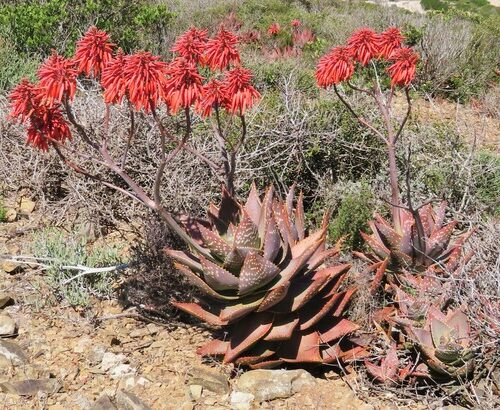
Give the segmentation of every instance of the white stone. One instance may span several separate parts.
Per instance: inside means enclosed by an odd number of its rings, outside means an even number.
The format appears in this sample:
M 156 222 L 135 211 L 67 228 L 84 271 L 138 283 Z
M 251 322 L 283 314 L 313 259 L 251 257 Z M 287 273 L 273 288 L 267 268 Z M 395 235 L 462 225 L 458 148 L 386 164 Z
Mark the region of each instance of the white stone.
M 230 401 L 231 409 L 236 410 L 250 410 L 252 403 L 255 399 L 254 394 L 237 391 L 233 391 L 230 397 Z
M 123 377 L 127 375 L 131 375 L 135 374 L 136 371 L 137 370 L 128 364 L 119 364 L 116 366 L 111 368 L 108 372 L 111 378 L 116 379 L 122 378 Z
M 16 332 L 16 323 L 10 316 L 4 315 L 0 315 L 0 335 L 3 336 L 11 336 L 15 334 Z
M 119 364 L 125 363 L 127 360 L 126 356 L 123 354 L 118 354 L 118 355 L 111 352 L 105 352 L 102 358 L 101 364 L 101 368 L 103 371 L 107 371 L 113 367 Z

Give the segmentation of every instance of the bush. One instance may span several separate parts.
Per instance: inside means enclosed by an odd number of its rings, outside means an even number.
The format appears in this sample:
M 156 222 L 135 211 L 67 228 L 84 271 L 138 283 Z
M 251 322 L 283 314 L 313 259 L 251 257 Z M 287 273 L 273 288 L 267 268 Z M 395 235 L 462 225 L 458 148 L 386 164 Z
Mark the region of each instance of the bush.
M 67 300 L 71 305 L 85 307 L 89 305 L 92 296 L 103 297 L 110 297 L 113 292 L 112 285 L 114 281 L 114 272 L 91 274 L 80 277 L 66 284 L 66 280 L 75 276 L 79 272 L 72 269 L 63 268 L 66 266 L 82 266 L 93 268 L 117 265 L 121 262 L 117 248 L 110 246 L 101 246 L 93 248 L 84 235 L 78 236 L 71 236 L 58 229 L 46 229 L 35 235 L 32 245 L 32 252 L 36 258 L 43 258 L 42 262 L 48 265 L 47 274 L 47 282 L 55 291 L 58 296 Z
M 352 186 L 350 190 L 342 199 L 336 215 L 331 224 L 329 232 L 334 242 L 345 236 L 344 248 L 349 250 L 362 248 L 364 241 L 359 231 L 367 231 L 368 226 L 367 222 L 371 219 L 374 207 L 373 204 L 373 195 L 370 187 L 365 181 Z
M 47 56 L 52 47 L 67 53 L 73 53 L 74 43 L 90 25 L 95 25 L 111 34 L 113 41 L 120 45 L 124 50 L 129 51 L 139 47 L 150 47 L 156 52 L 162 49 L 162 40 L 164 31 L 173 15 L 163 3 L 156 4 L 146 0 L 49 0 L 42 2 L 31 0 L 22 0 L 8 4 L 0 5 L 0 34 L 8 36 L 18 53 L 40 53 Z
M 500 156 L 496 154 L 486 151 L 480 151 L 476 158 L 474 192 L 477 199 L 486 206 L 486 211 L 496 217 L 500 216 Z
M 3 203 L 3 201 L 1 197 L 0 200 L 0 222 L 5 222 L 6 218 L 6 215 L 7 211 Z

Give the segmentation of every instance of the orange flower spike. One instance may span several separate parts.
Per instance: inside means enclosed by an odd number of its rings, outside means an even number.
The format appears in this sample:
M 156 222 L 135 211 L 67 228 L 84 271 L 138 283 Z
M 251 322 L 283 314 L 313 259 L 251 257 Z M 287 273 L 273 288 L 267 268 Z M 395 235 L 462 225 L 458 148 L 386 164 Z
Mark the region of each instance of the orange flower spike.
M 413 80 L 416 70 L 416 65 L 419 59 L 419 55 L 413 49 L 406 47 L 400 48 L 393 51 L 389 59 L 394 62 L 387 70 L 391 78 L 391 86 L 394 87 L 395 85 L 406 86 Z
M 23 122 L 32 115 L 35 110 L 40 104 L 41 97 L 39 91 L 36 86 L 26 79 L 23 79 L 10 93 L 9 97 L 11 108 L 10 116 L 13 118 L 20 118 L 22 123 Z
M 200 30 L 194 27 L 192 27 L 178 38 L 172 47 L 171 51 L 177 53 L 182 57 L 189 61 L 193 61 L 197 63 L 201 61 L 207 42 L 207 30 Z
M 354 66 L 352 50 L 348 47 L 337 47 L 333 49 L 319 60 L 316 71 L 316 78 L 318 86 L 326 88 L 334 84 L 338 84 L 343 81 L 350 79 L 354 72 Z
M 371 29 L 367 28 L 363 28 L 358 30 L 350 37 L 348 41 L 348 45 L 351 49 L 355 60 L 359 61 L 365 67 L 371 59 L 377 55 L 378 51 L 378 41 L 379 43 L 378 35 Z
M 92 75 L 96 77 L 100 74 L 108 62 L 112 60 L 113 56 L 112 56 L 114 44 L 109 41 L 110 37 L 105 31 L 99 30 L 95 27 L 91 27 L 82 38 L 78 41 L 74 59 L 78 69 L 78 73 L 84 73 L 89 76 Z
M 196 107 L 197 112 L 203 117 L 207 117 L 210 116 L 214 107 L 222 107 L 226 105 L 228 101 L 223 87 L 224 85 L 222 82 L 215 79 L 211 79 L 208 83 L 204 85 L 203 89 L 202 98 L 197 102 Z
M 104 89 L 104 102 L 107 104 L 120 104 L 126 93 L 126 85 L 124 76 L 125 56 L 122 50 L 118 49 L 116 57 L 109 61 L 102 71 L 101 84 Z
M 237 36 L 221 27 L 218 33 L 214 38 L 209 40 L 206 46 L 205 53 L 205 63 L 213 70 L 219 69 L 222 70 L 226 69 L 231 64 L 240 64 L 240 56 L 236 47 L 238 43 L 238 38 Z
M 399 28 L 391 27 L 379 35 L 378 50 L 378 55 L 388 60 L 394 50 L 400 48 L 403 41 L 404 41 L 404 37 L 400 32 Z
M 42 65 L 38 71 L 39 85 L 45 99 L 50 106 L 55 102 L 61 102 L 65 98 L 72 100 L 76 92 L 76 84 L 77 72 L 74 60 L 67 59 L 57 54 L 57 52 L 53 50 L 52 54 Z
M 195 62 L 179 57 L 170 64 L 168 71 L 169 76 L 165 83 L 164 90 L 165 99 L 172 113 L 176 114 L 181 107 L 185 108 L 189 107 L 201 99 L 203 92 L 202 77 L 199 73 Z
M 268 34 L 272 36 L 276 36 L 280 33 L 281 29 L 280 24 L 275 22 L 270 25 L 268 29 Z
M 251 80 L 253 76 L 250 70 L 238 67 L 227 72 L 224 81 L 223 91 L 227 100 L 225 107 L 231 114 L 237 113 L 244 116 L 245 111 L 253 106 L 254 103 L 260 99 L 260 94 L 251 84 Z
M 147 113 L 156 108 L 160 99 L 163 95 L 163 89 L 166 82 L 167 68 L 167 64 L 161 61 L 160 57 L 152 55 L 150 52 L 140 52 L 135 54 L 126 56 L 123 71 L 123 77 L 129 100 L 137 111 L 144 109 Z

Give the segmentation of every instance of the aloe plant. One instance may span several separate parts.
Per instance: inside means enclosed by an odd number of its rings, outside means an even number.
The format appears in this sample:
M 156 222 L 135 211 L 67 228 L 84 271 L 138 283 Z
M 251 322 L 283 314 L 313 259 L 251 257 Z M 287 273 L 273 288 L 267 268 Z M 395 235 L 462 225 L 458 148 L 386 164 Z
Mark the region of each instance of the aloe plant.
M 408 271 L 436 275 L 454 272 L 464 261 L 469 259 L 472 255 L 462 258 L 462 246 L 473 231 L 461 234 L 451 244 L 451 238 L 458 222 L 444 223 L 446 204 L 444 200 L 436 210 L 428 203 L 413 214 L 405 209 L 400 209 L 401 228 L 395 228 L 380 215 L 375 214 L 375 220 L 368 222 L 373 234 L 361 233 L 365 241 L 372 251 L 366 254 L 355 252 L 357 256 L 371 262 L 366 272 L 374 271 L 375 275 L 372 285 L 372 291 L 377 289 L 387 271 L 396 272 Z
M 190 252 L 183 252 L 170 249 L 165 251 L 176 261 L 176 268 L 198 288 L 202 295 L 198 301 L 191 303 L 173 302 L 178 308 L 211 324 L 223 327 L 227 335 L 224 340 L 213 340 L 198 349 L 198 354 L 222 356 L 225 363 L 233 362 L 255 368 L 276 366 L 284 362 L 297 363 L 324 363 L 363 354 L 363 347 L 356 347 L 343 350 L 333 342 L 359 329 L 356 324 L 344 318 L 342 314 L 355 289 L 338 290 L 350 269 L 350 264 L 326 264 L 338 255 L 340 244 L 327 250 L 326 239 L 328 214 L 324 217 L 322 227 L 308 235 L 304 214 L 302 193 L 300 194 L 294 209 L 294 188 L 289 191 L 285 202 L 275 198 L 273 187 L 269 187 L 261 201 L 253 184 L 246 204 L 239 203 L 224 190 L 220 207 L 211 205 L 208 214 L 208 221 L 196 221 L 184 217 L 186 230 L 192 239 Z
M 471 345 L 471 332 L 469 323 L 466 315 L 460 310 L 451 311 L 446 315 L 431 306 L 428 311 L 425 323 L 423 328 L 418 327 L 414 324 L 409 324 L 404 327 L 406 333 L 412 338 L 419 349 L 425 357 L 425 361 L 429 368 L 433 370 L 439 375 L 454 378 L 463 378 L 471 374 L 474 368 L 474 360 L 475 352 Z

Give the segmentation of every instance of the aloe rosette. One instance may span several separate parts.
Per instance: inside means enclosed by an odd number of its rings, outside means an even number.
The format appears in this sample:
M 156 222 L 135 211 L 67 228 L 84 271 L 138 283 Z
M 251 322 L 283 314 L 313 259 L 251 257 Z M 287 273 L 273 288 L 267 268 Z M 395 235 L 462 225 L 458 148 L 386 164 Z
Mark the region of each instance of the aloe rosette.
M 425 357 L 425 362 L 427 366 L 439 375 L 454 378 L 463 378 L 471 374 L 474 369 L 474 361 L 475 351 L 471 346 L 471 331 L 467 316 L 461 310 L 449 311 L 446 315 L 437 309 L 431 307 L 428 311 L 425 323 L 423 329 L 412 324 L 404 327 L 405 331 L 414 341 Z
M 342 314 L 355 289 L 339 290 L 350 268 L 349 264 L 324 264 L 337 256 L 340 244 L 328 250 L 326 245 L 327 215 L 319 229 L 309 234 L 306 227 L 301 193 L 294 208 L 294 188 L 290 190 L 285 201 L 276 198 L 273 187 L 268 188 L 262 200 L 253 184 L 246 204 L 240 204 L 224 190 L 220 207 L 210 205 L 207 222 L 186 219 L 185 228 L 191 238 L 190 251 L 185 252 L 168 249 L 166 253 L 176 261 L 175 266 L 201 293 L 199 300 L 192 303 L 173 302 L 178 308 L 212 325 L 223 327 L 227 336 L 224 340 L 213 340 L 198 349 L 198 353 L 205 356 L 223 356 L 223 362 L 259 367 L 273 367 L 285 362 L 296 363 L 327 363 L 363 354 L 363 348 L 352 344 L 344 349 L 334 342 L 359 329 L 356 324 L 344 318 Z
M 398 273 L 405 271 L 436 275 L 454 272 L 473 255 L 462 256 L 463 244 L 473 232 L 471 230 L 460 235 L 453 241 L 450 241 L 457 225 L 456 221 L 445 224 L 445 212 L 447 204 L 444 200 L 436 211 L 430 203 L 418 210 L 418 219 L 409 211 L 400 208 L 401 229 L 396 229 L 380 215 L 375 214 L 375 220 L 368 222 L 373 234 L 360 233 L 372 252 L 366 254 L 355 252 L 356 255 L 370 262 L 367 272 L 376 272 L 371 289 L 376 290 L 387 270 Z

